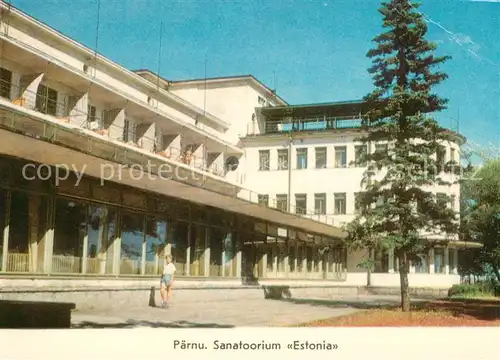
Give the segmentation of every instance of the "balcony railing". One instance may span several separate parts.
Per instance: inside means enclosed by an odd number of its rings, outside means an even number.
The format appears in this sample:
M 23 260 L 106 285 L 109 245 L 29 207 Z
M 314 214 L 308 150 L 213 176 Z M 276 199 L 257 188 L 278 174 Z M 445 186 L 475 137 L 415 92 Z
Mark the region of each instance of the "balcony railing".
M 113 124 L 113 115 L 118 116 L 112 109 L 102 111 L 104 116 L 99 116 L 83 111 L 70 107 L 67 101 L 58 101 L 52 96 L 24 90 L 24 97 L 4 98 L 13 104 L 51 116 L 62 125 L 71 128 L 81 128 L 92 132 L 103 139 L 121 142 L 140 150 L 155 154 L 165 158 L 191 167 L 200 171 L 207 172 L 219 177 L 224 178 L 227 172 L 222 161 L 209 163 L 209 156 L 210 150 L 206 144 L 199 143 L 193 144 L 182 144 L 178 146 L 164 143 L 164 136 L 171 135 L 155 131 L 155 134 L 142 134 L 138 137 L 138 129 L 142 126 L 145 132 L 147 126 L 153 125 L 153 122 L 141 122 L 139 118 L 135 123 L 124 123 L 124 125 Z M 4 89 L 10 89 L 6 92 L 21 94 L 21 88 L 14 84 L 6 82 L 0 79 L 0 86 Z M 57 96 L 66 100 L 68 96 Z M 125 118 L 125 122 L 130 121 Z
M 268 119 L 265 123 L 265 133 L 268 134 L 296 131 L 320 131 L 338 129 L 359 129 L 362 125 L 362 116 L 356 116 L 331 117 L 325 116 L 316 116 L 314 117 L 289 117 L 277 120 L 275 119 Z M 255 135 L 256 131 L 250 124 L 247 130 L 248 135 Z

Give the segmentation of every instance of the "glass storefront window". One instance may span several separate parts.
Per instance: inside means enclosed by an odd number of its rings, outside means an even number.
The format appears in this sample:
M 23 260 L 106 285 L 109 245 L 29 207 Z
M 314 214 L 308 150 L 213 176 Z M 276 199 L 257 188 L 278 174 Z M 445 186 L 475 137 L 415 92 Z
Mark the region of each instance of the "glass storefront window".
M 210 267 L 209 276 L 222 276 L 222 260 L 223 246 L 223 242 L 226 236 L 226 232 L 223 228 L 212 227 L 208 230 L 210 231 L 209 237 L 210 257 Z
M 175 224 L 174 237 L 171 246 L 171 251 L 174 265 L 176 266 L 176 274 L 181 275 L 186 275 L 186 267 L 187 257 L 186 257 L 188 245 L 188 223 L 180 221 Z
M 146 219 L 146 255 L 145 274 L 159 274 L 163 271 L 163 267 L 165 260 L 165 249 L 167 242 L 167 222 L 154 217 L 148 216 Z
M 7 201 L 8 201 L 7 197 L 8 195 L 6 190 L 0 188 L 0 271 L 5 270 L 3 269 L 2 268 L 3 261 L 4 239 L 4 228 L 6 224 L 6 220 L 8 205 Z
M 143 245 L 145 235 L 144 230 L 144 215 L 142 214 L 125 211 L 122 213 L 121 232 L 121 251 L 120 274 L 124 274 L 137 275 L 141 274 L 142 261 Z
M 52 272 L 57 273 L 82 273 L 83 247 L 87 229 L 87 205 L 82 202 L 77 202 L 76 200 L 63 198 L 56 198 L 54 240 L 52 263 Z
M 113 268 L 112 264 L 113 260 L 113 242 L 115 235 L 116 210 L 105 205 L 96 204 L 91 204 L 88 208 L 87 231 L 86 272 L 90 274 L 98 274 L 113 273 Z

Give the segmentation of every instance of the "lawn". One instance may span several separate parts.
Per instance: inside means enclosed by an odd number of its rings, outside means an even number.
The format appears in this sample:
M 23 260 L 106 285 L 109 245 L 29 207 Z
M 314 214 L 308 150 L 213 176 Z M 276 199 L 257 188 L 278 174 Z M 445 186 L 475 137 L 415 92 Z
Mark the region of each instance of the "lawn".
M 297 325 L 295 326 L 304 327 L 385 327 L 408 326 L 500 326 L 500 300 L 447 300 L 441 300 L 431 301 L 424 304 L 414 305 L 410 313 L 404 313 L 400 309 L 388 308 L 371 309 L 344 316 L 331 318 Z

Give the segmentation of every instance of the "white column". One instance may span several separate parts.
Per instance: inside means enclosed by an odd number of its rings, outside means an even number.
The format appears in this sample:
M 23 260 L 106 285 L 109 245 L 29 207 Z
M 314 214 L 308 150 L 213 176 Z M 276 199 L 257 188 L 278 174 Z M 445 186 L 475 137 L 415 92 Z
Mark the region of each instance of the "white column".
M 285 245 L 286 253 L 284 257 L 284 267 L 285 277 L 288 277 L 289 269 L 289 248 L 287 244 Z
M 452 270 L 452 274 L 458 274 L 458 250 L 457 248 L 453 248 L 452 250 L 453 264 Z
M 428 260 L 429 274 L 433 274 L 435 273 L 434 269 L 435 271 L 434 265 L 435 261 L 434 252 L 434 248 L 430 248 L 428 254 Z
M 211 250 L 210 247 L 210 232 L 208 227 L 205 227 L 205 248 L 203 257 L 204 261 L 204 276 L 206 277 L 210 276 L 210 259 L 211 255 L 210 254 Z
M 306 277 L 307 271 L 307 250 L 306 246 L 303 246 L 302 248 L 303 252 L 302 265 L 302 272 L 304 276 L 305 277 Z
M 262 273 L 262 277 L 265 278 L 267 275 L 267 260 L 268 262 L 267 256 L 267 252 L 264 252 L 261 258 Z
M 186 255 L 185 274 L 187 276 L 191 276 L 190 272 L 191 252 L 191 243 L 190 245 L 191 237 L 191 232 L 192 224 L 188 224 L 188 230 L 187 239 L 188 245 L 186 249 Z
M 6 272 L 8 263 L 8 252 L 9 232 L 10 225 L 9 227 L 10 219 L 10 206 L 11 202 L 10 193 L 7 193 L 7 197 L 5 203 L 5 219 L 4 228 L 2 229 L 3 233 L 3 240 L 2 257 L 2 261 L 0 269 L 1 271 Z M 44 262 L 47 263 L 47 261 Z
M 447 247 L 445 247 L 444 252 L 444 262 L 445 274 L 448 275 L 450 271 L 449 264 L 449 248 Z
M 299 253 L 299 249 L 297 244 L 295 244 L 294 249 L 295 258 L 294 259 L 294 273 L 297 274 L 298 272 L 298 263 Z
M 388 252 L 388 273 L 394 273 L 394 249 L 390 249 Z

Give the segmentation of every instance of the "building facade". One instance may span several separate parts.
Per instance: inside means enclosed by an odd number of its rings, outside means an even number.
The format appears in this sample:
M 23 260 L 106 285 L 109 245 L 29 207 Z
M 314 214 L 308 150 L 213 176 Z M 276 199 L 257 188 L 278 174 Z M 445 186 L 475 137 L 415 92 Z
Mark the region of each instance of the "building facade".
M 219 279 L 259 278 L 281 280 L 328 280 L 338 285 L 366 285 L 366 271 L 357 265 L 368 255 L 364 252 L 349 253 L 342 242 L 342 226 L 354 217 L 356 193 L 360 192 L 364 166 L 355 159 L 364 146 L 356 141 L 364 104 L 360 102 L 290 106 L 272 90 L 250 75 L 222 78 L 179 81 L 168 81 L 147 70 L 129 71 L 1 1 L 0 45 L 0 226 L 0 276 L 25 275 L 114 278 L 119 277 L 145 278 L 158 276 L 166 253 L 172 253 L 179 275 L 186 278 Z M 457 271 L 459 241 L 435 241 L 420 263 L 411 267 L 410 286 L 446 286 L 459 282 Z M 398 286 L 397 262 L 392 253 L 376 254 L 376 266 L 371 285 Z M 446 159 L 458 159 L 462 137 L 456 133 L 456 141 L 446 144 Z M 452 206 L 459 207 L 459 186 L 453 185 L 429 190 L 455 196 Z

